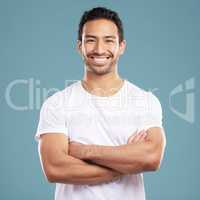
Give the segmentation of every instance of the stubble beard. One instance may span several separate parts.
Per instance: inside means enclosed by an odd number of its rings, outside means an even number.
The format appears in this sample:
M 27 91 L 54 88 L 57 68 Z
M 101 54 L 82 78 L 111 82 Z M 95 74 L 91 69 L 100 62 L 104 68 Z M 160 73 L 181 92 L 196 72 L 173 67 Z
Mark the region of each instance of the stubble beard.
M 112 72 L 113 71 L 114 71 L 117 66 L 117 62 L 116 60 L 112 62 L 105 66 L 94 66 L 89 63 L 85 61 L 85 64 L 86 70 L 91 72 L 95 74 L 96 75 L 105 75 Z

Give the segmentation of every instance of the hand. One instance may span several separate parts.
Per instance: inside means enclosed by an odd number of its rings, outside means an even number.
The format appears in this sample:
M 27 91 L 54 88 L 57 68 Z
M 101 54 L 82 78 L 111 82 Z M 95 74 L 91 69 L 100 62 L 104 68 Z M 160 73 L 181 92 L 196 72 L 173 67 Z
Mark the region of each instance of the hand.
M 79 159 L 82 159 L 84 157 L 84 153 L 83 148 L 85 145 L 81 143 L 77 142 L 70 142 L 69 145 L 69 155 Z
M 137 134 L 137 131 L 132 135 L 129 137 L 127 144 L 132 144 L 138 142 L 144 141 L 147 135 L 147 131 L 143 130 L 139 131 Z

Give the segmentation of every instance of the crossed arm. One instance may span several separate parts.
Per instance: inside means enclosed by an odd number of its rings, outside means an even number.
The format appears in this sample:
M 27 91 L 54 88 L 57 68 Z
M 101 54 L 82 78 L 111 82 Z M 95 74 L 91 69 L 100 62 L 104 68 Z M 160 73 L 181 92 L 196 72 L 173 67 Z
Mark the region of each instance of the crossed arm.
M 133 142 L 129 141 L 128 144 L 123 145 L 119 146 L 112 146 L 90 145 L 86 145 L 74 142 L 70 143 L 69 150 L 69 154 L 74 157 L 83 160 L 88 160 L 101 166 L 107 167 L 111 169 L 115 170 L 123 174 L 138 173 L 146 171 L 152 171 L 156 170 L 160 167 L 161 161 L 163 157 L 165 145 L 166 145 L 166 141 L 164 131 L 162 128 L 155 127 L 147 130 L 144 138 L 138 140 Z M 134 135 L 133 138 L 134 141 Z
M 43 171 L 45 175 L 49 182 L 54 183 L 74 184 L 89 185 L 99 184 L 105 182 L 112 181 L 120 177 L 120 173 L 110 169 L 93 164 L 88 163 L 79 159 L 73 157 L 68 154 L 68 148 L 69 140 L 64 134 L 52 133 L 48 133 L 46 134 L 42 134 L 39 142 L 38 149 L 41 163 Z
M 38 146 L 39 153 L 43 171 L 49 182 L 56 182 L 56 183 L 89 185 L 90 184 L 98 184 L 115 180 L 124 174 L 133 173 L 138 173 L 144 171 L 151 171 L 157 169 L 161 161 L 163 155 L 165 143 L 165 139 L 161 129 L 157 128 L 147 130 L 147 132 L 140 133 L 129 138 L 128 144 L 114 147 L 110 146 L 86 145 L 78 143 L 69 143 L 69 139 L 63 134 L 51 133 L 42 135 Z

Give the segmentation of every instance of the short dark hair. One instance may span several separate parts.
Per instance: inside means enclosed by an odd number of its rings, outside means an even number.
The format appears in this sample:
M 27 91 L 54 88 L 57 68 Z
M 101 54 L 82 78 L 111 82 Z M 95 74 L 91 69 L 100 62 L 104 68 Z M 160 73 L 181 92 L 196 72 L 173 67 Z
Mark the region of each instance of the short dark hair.
M 123 25 L 121 19 L 119 17 L 117 12 L 111 10 L 104 7 L 96 7 L 84 12 L 81 18 L 79 25 L 78 36 L 78 40 L 82 41 L 82 35 L 83 27 L 86 22 L 98 19 L 106 19 L 112 21 L 116 25 L 118 29 L 119 39 L 120 42 L 124 40 L 124 36 Z

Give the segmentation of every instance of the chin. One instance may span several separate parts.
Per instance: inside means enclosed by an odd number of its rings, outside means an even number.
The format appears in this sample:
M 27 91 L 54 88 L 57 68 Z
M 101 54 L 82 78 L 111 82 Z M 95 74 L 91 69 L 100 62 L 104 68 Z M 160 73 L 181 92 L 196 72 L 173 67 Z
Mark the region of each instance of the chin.
M 112 67 L 110 66 L 88 66 L 88 67 L 90 70 L 91 71 L 96 74 L 99 75 L 104 75 L 110 73 L 112 71 Z

